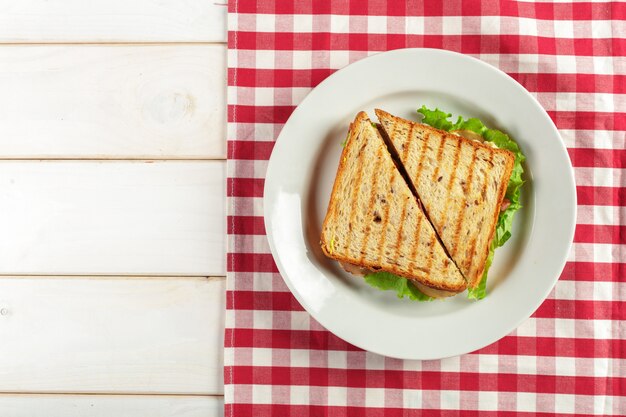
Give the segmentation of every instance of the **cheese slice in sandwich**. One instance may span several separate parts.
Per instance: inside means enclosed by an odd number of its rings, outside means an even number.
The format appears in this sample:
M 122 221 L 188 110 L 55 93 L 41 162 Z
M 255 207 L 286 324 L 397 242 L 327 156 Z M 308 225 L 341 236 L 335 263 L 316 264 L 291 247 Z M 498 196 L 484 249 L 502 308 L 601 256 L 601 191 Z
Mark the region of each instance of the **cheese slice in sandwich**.
M 476 140 L 472 140 L 425 125 L 396 117 L 377 108 L 375 111 L 395 155 L 406 171 L 408 178 L 445 248 L 467 281 L 468 287 L 475 288 L 480 282 L 496 227 L 500 210 L 515 160 L 514 154 L 506 150 L 495 148 Z
M 321 235 L 321 246 L 325 255 L 359 271 L 385 271 L 409 279 L 425 294 L 436 297 L 453 295 L 466 289 L 466 281 L 459 270 L 447 255 L 436 234 L 415 197 L 396 166 L 380 132 L 364 112 L 360 112 L 350 126 L 348 137 L 340 161 Z

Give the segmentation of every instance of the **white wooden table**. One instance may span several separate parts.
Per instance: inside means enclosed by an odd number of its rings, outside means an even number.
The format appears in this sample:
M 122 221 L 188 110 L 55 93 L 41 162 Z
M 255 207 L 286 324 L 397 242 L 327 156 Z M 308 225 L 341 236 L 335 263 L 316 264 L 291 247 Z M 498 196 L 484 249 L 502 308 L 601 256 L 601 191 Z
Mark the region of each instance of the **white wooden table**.
M 0 0 L 0 276 L 0 416 L 220 416 L 223 411 L 223 332 L 225 273 L 225 181 L 226 1 L 188 0 Z

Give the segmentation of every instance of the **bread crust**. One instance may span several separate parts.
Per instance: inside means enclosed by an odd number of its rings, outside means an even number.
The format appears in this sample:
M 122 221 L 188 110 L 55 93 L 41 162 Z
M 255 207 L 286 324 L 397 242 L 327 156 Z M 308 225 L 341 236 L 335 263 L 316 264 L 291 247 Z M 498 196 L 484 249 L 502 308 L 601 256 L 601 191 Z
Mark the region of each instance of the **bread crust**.
M 348 136 L 344 147 L 341 154 L 332 190 L 327 211 L 322 227 L 322 231 L 327 230 L 328 224 L 332 219 L 331 214 L 335 213 L 337 209 L 337 201 L 335 197 L 338 195 L 338 189 L 340 184 L 337 180 L 343 173 L 345 169 L 347 155 L 350 143 L 353 139 L 353 137 L 359 134 L 361 130 L 355 132 L 356 127 L 364 121 L 369 119 L 366 113 L 361 110 L 356 116 L 354 121 L 350 123 L 348 130 Z M 326 241 L 324 232 L 322 232 L 320 239 L 320 244 L 323 251 L 326 256 L 339 261 L 343 261 L 351 263 L 348 259 L 339 259 L 333 256 L 332 251 L 329 246 L 329 242 Z
M 454 295 L 465 290 L 468 286 L 464 283 L 459 285 L 451 285 L 447 282 L 440 284 L 436 284 L 429 280 L 427 275 L 416 276 L 408 273 L 398 268 L 392 267 L 385 267 L 381 266 L 376 263 L 367 260 L 361 261 L 357 259 L 344 256 L 334 253 L 330 253 L 324 243 L 322 241 L 322 250 L 326 256 L 339 262 L 343 262 L 362 267 L 379 272 L 388 272 L 401 277 L 411 280 L 413 283 L 422 285 L 431 289 L 432 290 L 436 290 L 450 292 L 451 294 L 446 296 Z M 442 296 L 434 296 L 438 298 Z
M 490 226 L 490 230 L 488 242 L 490 243 L 483 252 L 482 256 L 483 260 L 479 269 L 480 271 L 471 282 L 468 280 L 468 287 L 472 288 L 476 288 L 480 282 L 485 269 L 491 243 L 493 241 L 499 216 L 501 211 L 501 207 L 508 187 L 508 183 L 511 176 L 514 165 L 515 157 L 513 153 L 507 150 L 498 149 L 499 151 L 503 151 L 509 154 L 512 158 L 512 160 L 507 158 L 507 162 L 505 166 L 505 172 L 501 179 L 503 179 L 500 184 L 498 194 L 499 196 L 497 205 L 497 209 L 494 214 Z
M 473 146 L 481 147 L 489 151 L 506 154 L 512 157 L 514 162 L 515 157 L 513 153 L 505 149 L 493 147 L 481 142 L 469 139 L 463 136 L 448 132 L 449 131 L 442 130 L 429 125 L 413 121 L 396 116 L 393 115 L 381 109 L 375 109 L 375 113 L 379 119 L 387 117 L 395 120 L 420 126 L 422 129 L 440 134 L 446 137 L 459 138 L 461 142 L 463 142 Z
M 452 291 L 447 291 L 439 288 L 435 288 L 428 286 L 417 280 L 413 278 L 407 278 L 414 285 L 423 293 L 428 296 L 435 298 L 444 298 L 454 296 L 460 292 L 456 290 Z M 361 276 L 365 275 L 369 273 L 375 273 L 380 271 L 370 270 L 362 271 L 367 268 L 356 265 L 338 261 L 344 270 L 354 275 Z M 353 267 L 359 270 L 359 274 L 355 274 L 348 269 L 347 266 Z

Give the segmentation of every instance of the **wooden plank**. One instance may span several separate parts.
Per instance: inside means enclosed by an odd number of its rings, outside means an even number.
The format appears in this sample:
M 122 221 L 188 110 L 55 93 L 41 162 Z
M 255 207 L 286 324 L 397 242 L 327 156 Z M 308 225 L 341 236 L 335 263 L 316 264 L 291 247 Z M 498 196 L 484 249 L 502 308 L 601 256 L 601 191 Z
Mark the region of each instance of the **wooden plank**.
M 135 0 L 131 1 L 117 0 L 68 0 L 58 1 L 36 0 L 22 0 L 13 2 L 6 1 L 0 2 L 0 42 L 19 42 L 23 43 L 60 42 L 226 42 L 226 0 L 207 1 L 203 0 Z
M 120 159 L 137 158 L 158 159 L 162 158 L 225 159 L 225 98 L 226 92 L 225 45 L 83 45 L 29 46 L 0 46 L 0 158 L 113 158 Z M 86 7 L 93 2 L 82 2 Z
M 146 417 L 223 417 L 223 397 L 199 396 L 158 396 L 102 395 L 38 395 L 0 394 L 0 414 L 15 417 L 30 417 L 35 416 L 58 417 Z
M 0 168 L 0 275 L 191 275 L 198 276 L 225 275 L 225 161 L 160 161 L 149 163 L 142 161 L 2 161 Z
M 97 393 L 157 393 L 218 395 L 223 393 L 223 339 L 225 278 L 131 278 L 50 277 L 46 278 L 2 277 L 0 283 L 0 392 Z

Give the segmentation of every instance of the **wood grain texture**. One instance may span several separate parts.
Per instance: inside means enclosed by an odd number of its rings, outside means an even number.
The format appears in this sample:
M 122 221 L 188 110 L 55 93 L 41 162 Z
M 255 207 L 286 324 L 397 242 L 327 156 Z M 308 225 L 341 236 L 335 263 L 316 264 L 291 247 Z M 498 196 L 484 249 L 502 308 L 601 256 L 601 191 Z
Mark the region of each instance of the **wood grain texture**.
M 225 278 L 117 278 L 53 277 L 46 278 L 3 277 L 0 281 L 0 392 L 101 393 L 157 393 L 218 395 L 223 393 L 223 343 Z
M 226 93 L 225 45 L 78 45 L 40 46 L 26 45 L 22 46 L 0 46 L 0 158 L 88 158 L 119 159 L 140 158 L 163 159 L 225 159 Z M 83 2 L 87 8 L 93 2 Z M 5 29 L 0 19 L 0 31 Z M 15 7 L 22 7 L 18 1 Z
M 120 395 L 82 395 L 0 394 L 0 414 L 4 416 L 23 417 L 43 416 L 50 417 L 143 417 L 223 417 L 223 398 L 219 397 L 199 396 L 142 396 Z
M 52 161 L 43 163 L 30 161 L 2 161 L 0 168 L 0 274 L 71 275 L 187 275 L 201 276 L 225 275 L 225 161 L 160 161 L 149 163 L 142 161 Z
M 226 1 L 184 0 L 135 0 L 131 1 L 117 0 L 68 0 L 58 1 L 36 0 L 0 1 L 0 42 L 30 42 L 35 43 L 60 42 L 226 42 Z

